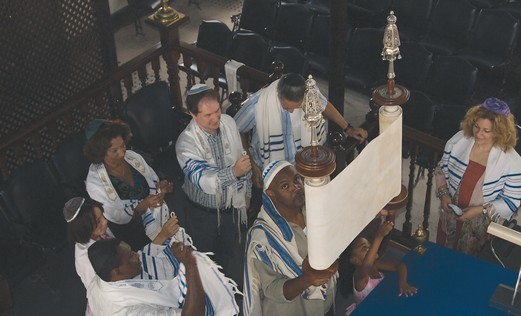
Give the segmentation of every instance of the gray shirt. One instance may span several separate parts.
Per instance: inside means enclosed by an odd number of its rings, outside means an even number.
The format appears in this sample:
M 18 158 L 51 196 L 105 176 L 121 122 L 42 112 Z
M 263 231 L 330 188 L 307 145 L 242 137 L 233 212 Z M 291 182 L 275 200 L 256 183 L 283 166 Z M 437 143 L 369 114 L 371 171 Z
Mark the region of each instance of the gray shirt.
M 312 316 L 325 315 L 332 305 L 334 297 L 335 288 L 332 280 L 328 281 L 327 293 L 327 297 L 325 301 L 316 299 L 305 299 L 300 295 L 290 301 L 285 298 L 283 292 L 283 286 L 286 281 L 290 280 L 290 278 L 273 270 L 260 260 L 254 259 L 253 261 L 255 268 L 259 274 L 261 286 L 261 291 L 263 296 L 262 303 L 262 311 L 263 315 L 275 315 L 296 316 L 307 315 Z M 288 222 L 293 233 L 297 244 L 299 255 L 304 259 L 307 255 L 307 238 L 305 233 L 299 225 L 294 223 Z

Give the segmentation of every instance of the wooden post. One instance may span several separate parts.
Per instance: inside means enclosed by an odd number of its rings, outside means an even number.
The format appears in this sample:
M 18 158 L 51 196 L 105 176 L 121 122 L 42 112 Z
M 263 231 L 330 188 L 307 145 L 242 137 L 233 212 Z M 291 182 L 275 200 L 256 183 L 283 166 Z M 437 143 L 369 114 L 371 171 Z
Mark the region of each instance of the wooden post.
M 344 114 L 344 94 L 345 90 L 344 85 L 345 63 L 346 58 L 347 36 L 347 0 L 331 0 L 330 46 L 329 59 L 330 60 L 329 79 L 329 100 L 342 115 Z M 337 125 L 336 129 L 340 129 Z
M 150 15 L 145 21 L 149 24 L 158 29 L 160 33 L 160 38 L 161 44 L 165 49 L 163 57 L 167 65 L 168 80 L 170 85 L 171 96 L 174 108 L 181 107 L 183 101 L 181 92 L 179 72 L 178 64 L 180 55 L 178 47 L 179 47 L 179 28 L 181 26 L 189 21 L 189 17 L 181 13 L 178 13 L 178 17 L 171 22 L 163 22 L 155 18 L 156 14 Z

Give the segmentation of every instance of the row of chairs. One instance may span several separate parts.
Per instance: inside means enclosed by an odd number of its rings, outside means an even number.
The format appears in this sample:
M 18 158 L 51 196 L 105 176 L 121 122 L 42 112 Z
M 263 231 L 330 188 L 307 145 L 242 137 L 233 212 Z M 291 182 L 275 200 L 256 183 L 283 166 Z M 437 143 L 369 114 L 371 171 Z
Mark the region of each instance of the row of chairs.
M 397 83 L 407 86 L 410 90 L 410 100 L 403 106 L 404 112 L 404 124 L 442 139 L 447 140 L 459 129 L 459 123 L 468 108 L 477 102 L 473 99 L 476 88 L 478 69 L 468 61 L 458 56 L 441 56 L 434 59 L 432 53 L 416 43 L 406 43 L 402 51 L 403 59 L 396 61 L 396 73 Z
M 521 11 L 521 2 L 510 2 L 491 0 L 492 4 L 476 7 L 476 2 L 484 2 L 485 0 L 474 1 L 466 0 L 395 0 L 388 3 L 391 10 L 393 10 L 398 19 L 397 24 L 402 42 L 412 41 L 420 43 L 437 56 L 457 55 L 467 59 L 477 67 L 480 71 L 481 78 L 497 83 L 497 91 L 501 93 L 505 86 L 506 80 L 506 73 L 519 40 Z M 382 25 L 375 23 L 368 23 L 364 25 L 380 29 Z
M 485 74 L 495 74 L 504 85 L 505 73 L 511 60 L 512 54 L 518 37 L 520 26 L 519 22 L 509 14 L 498 10 L 482 10 L 478 15 L 475 23 L 465 22 L 466 26 L 475 25 L 470 31 L 468 41 L 464 41 L 466 31 L 460 33 L 458 28 L 449 27 L 445 29 L 446 34 L 453 34 L 453 38 L 432 35 L 416 42 L 420 44 L 433 53 L 434 57 L 451 55 L 461 57 L 469 61 Z M 359 31 L 360 27 L 354 31 L 349 42 L 347 56 L 348 64 L 354 59 L 360 57 L 363 61 L 357 61 L 356 65 L 362 63 L 369 68 L 371 63 L 377 64 L 377 56 L 379 43 L 375 42 L 378 36 L 382 34 L 381 29 L 374 28 L 373 31 Z M 362 88 L 371 88 L 372 78 L 362 78 L 365 85 L 359 84 Z M 440 0 L 440 3 L 447 1 L 454 3 L 462 3 L 467 0 L 457 0 L 453 1 L 447 0 Z M 452 18 L 455 20 L 462 20 L 465 16 L 459 15 Z M 374 53 L 366 54 L 368 48 Z M 403 34 L 401 26 L 399 26 L 400 34 Z M 360 45 L 365 45 L 364 49 L 359 49 Z M 372 44 L 363 42 L 371 42 Z
M 86 140 L 83 132 L 78 132 L 65 139 L 58 147 L 50 159 L 22 166 L 15 170 L 0 190 L 0 255 L 2 263 L 0 273 L 6 276 L 15 283 L 36 268 L 46 262 L 43 253 L 60 251 L 67 244 L 66 225 L 62 213 L 64 203 L 73 196 L 87 196 L 85 181 L 90 163 L 83 153 L 83 147 Z M 189 117 L 172 110 L 169 85 L 163 81 L 158 81 L 141 89 L 127 99 L 122 106 L 123 112 L 122 118 L 130 125 L 133 135 L 131 148 L 141 153 L 162 179 L 182 179 L 182 172 L 177 162 L 174 150 L 176 138 L 188 122 Z M 26 257 L 26 249 L 33 249 L 35 260 L 20 260 L 20 256 Z M 27 261 L 23 264 L 13 264 L 20 261 Z M 19 248 L 19 253 L 12 250 Z
M 437 24 L 440 20 L 434 18 L 437 11 L 443 10 L 446 5 L 437 0 L 422 0 L 418 1 L 404 0 L 354 0 L 347 3 L 349 22 L 355 27 L 382 27 L 385 23 L 385 18 L 389 11 L 393 10 L 403 16 L 407 24 L 414 24 L 422 31 L 429 31 L 429 29 L 439 27 Z M 518 19 L 521 17 L 521 1 L 517 0 L 467 0 L 465 6 L 469 5 L 478 12 L 484 9 L 498 9 L 508 12 Z M 450 24 L 461 22 L 452 20 L 453 13 L 459 12 L 463 9 L 465 14 L 467 8 L 462 8 L 461 1 L 449 1 L 454 7 L 454 11 L 449 13 L 445 18 L 441 17 L 443 22 Z M 325 12 L 329 12 L 330 5 L 330 1 L 326 0 L 312 0 L 320 2 L 322 7 L 325 8 Z M 465 20 L 465 16 L 461 17 Z
M 392 9 L 398 18 L 397 23 L 402 41 L 416 41 L 421 43 L 436 55 L 450 55 L 457 54 L 466 58 L 487 74 L 501 68 L 499 72 L 501 81 L 505 78 L 504 74 L 509 62 L 519 35 L 519 22 L 521 8 L 520 1 L 510 2 L 498 0 L 403 0 L 369 1 L 350 1 L 348 11 L 357 16 L 356 10 L 366 12 L 366 20 L 378 19 L 378 23 L 352 23 L 352 27 L 371 27 L 380 29 L 386 22 L 385 17 Z M 330 1 L 301 1 L 304 3 L 288 3 L 275 0 L 246 0 L 236 28 L 251 30 L 272 40 L 287 43 L 313 55 L 327 58 L 327 54 L 329 26 L 327 10 L 317 10 L 318 7 L 327 8 Z M 359 21 L 360 17 L 348 15 L 348 22 Z M 314 42 L 316 33 L 323 39 L 320 43 Z M 317 70 L 323 70 L 327 63 L 322 62 Z M 310 60 L 311 66 L 313 70 L 316 63 Z
M 297 48 L 303 53 L 310 64 L 310 69 L 319 74 L 324 74 L 328 69 L 328 65 L 330 30 L 330 17 L 329 10 L 330 0 L 283 1 L 277 0 L 245 0 L 239 18 L 234 18 L 234 31 L 241 30 L 248 30 L 260 34 L 269 41 L 280 42 Z M 347 25 L 343 31 L 347 34 L 352 27 Z
M 277 1 L 262 0 L 253 2 L 245 1 L 237 31 L 231 32 L 224 23 L 216 21 L 206 21 L 201 24 L 196 45 L 220 55 L 243 62 L 249 66 L 267 72 L 271 72 L 270 65 L 273 58 L 287 59 L 286 72 L 302 72 L 308 69 L 318 75 L 325 75 L 329 68 L 329 35 L 330 16 L 318 14 L 300 14 L 299 11 L 312 12 L 304 4 L 292 3 L 282 3 L 277 6 Z M 398 26 L 403 43 L 413 41 L 422 44 L 436 56 L 443 55 L 458 55 L 468 60 L 479 68 L 481 72 L 494 78 L 499 77 L 500 86 L 498 90 L 505 84 L 507 70 L 518 37 L 520 27 L 519 22 L 508 13 L 499 9 L 479 11 L 466 0 L 437 0 L 433 6 L 431 0 L 423 0 L 404 7 L 398 15 Z M 345 82 L 349 86 L 370 90 L 372 81 L 376 80 L 373 73 L 362 67 L 373 68 L 379 64 L 383 31 L 380 27 L 371 32 L 353 32 L 348 25 L 346 30 L 348 45 L 347 57 L 348 71 Z M 286 53 L 275 56 L 269 54 L 269 46 L 284 46 Z M 265 15 L 275 17 L 273 21 L 281 20 L 270 26 L 255 22 L 253 16 L 266 23 Z M 432 26 L 426 34 L 417 23 L 425 23 L 432 20 Z M 418 15 L 412 8 L 416 5 L 427 9 L 424 16 Z M 181 63 L 181 69 L 199 75 L 195 64 L 190 70 Z M 219 84 L 226 90 L 226 83 L 223 75 Z M 293 16 L 310 21 L 300 23 Z M 255 4 L 256 11 L 250 8 Z M 395 5 L 402 2 L 395 0 Z
M 240 30 L 232 32 L 225 23 L 217 20 L 203 20 L 199 27 L 197 39 L 195 43 L 196 46 L 218 55 L 235 60 L 258 70 L 269 73 L 273 73 L 272 64 L 275 60 L 281 61 L 284 65 L 284 73 L 291 72 L 299 73 L 303 75 L 307 75 L 310 67 L 308 61 L 302 52 L 297 48 L 286 43 L 280 42 L 270 41 L 261 35 L 255 32 L 247 30 Z M 179 69 L 187 73 L 188 79 L 188 88 L 195 83 L 197 78 L 203 81 L 209 78 L 211 74 L 209 69 L 201 67 L 196 60 L 189 65 L 183 62 L 179 64 Z M 224 73 L 224 69 L 222 69 L 218 82 L 223 91 L 223 95 L 227 96 L 228 90 L 227 83 Z

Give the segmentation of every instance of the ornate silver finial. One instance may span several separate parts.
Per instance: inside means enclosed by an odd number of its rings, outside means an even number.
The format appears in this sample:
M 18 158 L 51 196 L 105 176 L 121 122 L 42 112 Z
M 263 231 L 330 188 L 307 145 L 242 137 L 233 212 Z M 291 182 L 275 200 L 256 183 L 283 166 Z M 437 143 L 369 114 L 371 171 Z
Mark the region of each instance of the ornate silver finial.
M 394 80 L 395 76 L 394 67 L 394 60 L 401 59 L 400 51 L 399 50 L 400 42 L 398 30 L 396 24 L 397 19 L 393 11 L 392 10 L 387 18 L 387 24 L 384 31 L 383 44 L 382 59 L 389 61 L 387 76 L 388 82 L 388 86 L 387 93 L 392 96 L 395 93 L 394 88 Z
M 400 44 L 400 40 L 398 30 L 396 24 L 397 19 L 392 10 L 387 18 L 387 24 L 384 31 L 383 44 L 383 50 L 381 54 L 383 60 L 393 61 L 401 58 L 399 48 Z
M 311 141 L 311 145 L 314 146 L 318 145 L 318 142 L 316 132 L 316 127 L 321 123 L 323 119 L 320 105 L 318 91 L 316 87 L 316 82 L 310 74 L 305 83 L 306 86 L 305 91 L 304 99 L 302 107 L 304 114 L 303 120 L 310 126 L 312 130 Z

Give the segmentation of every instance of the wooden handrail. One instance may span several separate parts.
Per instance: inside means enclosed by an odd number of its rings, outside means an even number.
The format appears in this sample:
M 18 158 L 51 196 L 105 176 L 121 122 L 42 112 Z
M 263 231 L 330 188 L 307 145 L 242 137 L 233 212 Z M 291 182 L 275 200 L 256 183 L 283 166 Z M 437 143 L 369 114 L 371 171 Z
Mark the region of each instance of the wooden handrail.
M 422 145 L 422 147 L 432 151 L 442 153 L 444 149 L 446 143 L 447 142 L 443 140 L 431 135 L 421 131 L 408 126 L 404 125 L 402 130 L 403 134 L 403 139 L 410 141 L 414 143 L 418 143 Z
M 414 189 L 415 187 L 415 180 L 418 176 L 416 170 L 420 171 L 421 167 L 427 170 L 427 177 L 426 190 L 424 198 L 423 213 L 423 219 L 422 226 L 428 233 L 429 225 L 429 221 L 431 209 L 431 199 L 435 168 L 442 156 L 446 142 L 443 140 L 405 125 L 403 127 L 403 140 L 408 144 L 410 161 L 409 166 L 408 191 L 408 199 L 406 207 L 405 221 L 402 227 L 401 237 L 400 242 L 411 245 L 415 242 L 410 238 L 413 231 L 411 220 L 413 211 L 412 207 L 415 195 Z M 418 158 L 422 154 L 422 159 L 420 168 L 416 168 L 419 163 Z M 392 237 L 396 237 L 395 233 Z
M 182 55 L 185 62 L 186 59 L 204 61 L 205 64 L 213 69 L 217 69 L 217 72 L 211 72 L 212 74 L 216 73 L 218 75 L 221 69 L 224 69 L 225 64 L 229 61 L 224 57 L 200 48 L 193 44 L 192 43 L 180 42 L 179 47 L 176 47 Z M 245 80 L 251 82 L 246 86 L 252 86 L 252 82 L 254 87 L 261 87 L 270 81 L 270 77 L 269 74 L 247 66 L 242 66 L 237 69 L 237 74 L 241 80 Z M 242 87 L 243 82 L 241 82 Z

